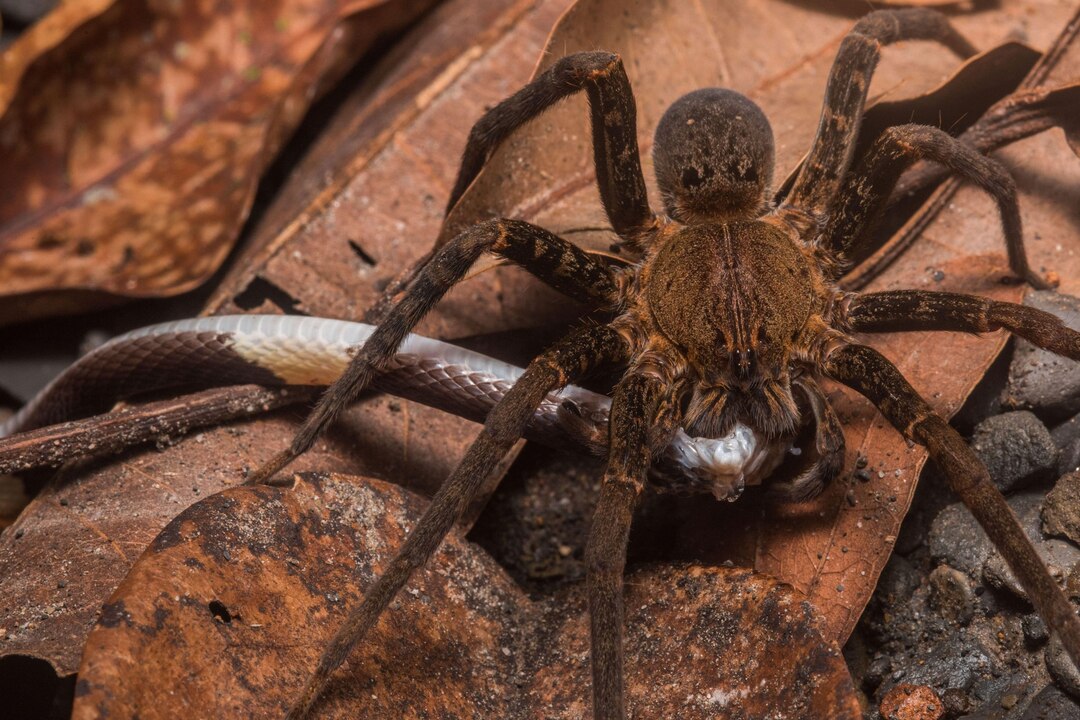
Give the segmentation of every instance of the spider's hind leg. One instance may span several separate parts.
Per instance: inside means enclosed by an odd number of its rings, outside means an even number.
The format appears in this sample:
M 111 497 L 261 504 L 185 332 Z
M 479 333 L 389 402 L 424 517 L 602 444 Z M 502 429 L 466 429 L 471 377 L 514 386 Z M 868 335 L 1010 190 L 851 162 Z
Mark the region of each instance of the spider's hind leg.
M 351 612 L 325 652 L 288 717 L 293 720 L 304 717 L 328 682 L 332 673 L 347 657 L 352 648 L 360 642 L 414 571 L 426 564 L 446 535 L 467 510 L 489 474 L 523 433 L 536 408 L 550 392 L 577 380 L 601 364 L 624 362 L 628 354 L 628 343 L 610 326 L 582 328 L 536 358 L 489 415 L 484 427 L 457 467 L 433 497 L 430 505 L 382 574 L 367 591 L 361 605 Z
M 653 215 L 648 203 L 636 135 L 636 105 L 630 84 L 619 55 L 607 52 L 582 52 L 565 57 L 513 95 L 499 103 L 476 122 L 470 133 L 456 181 L 447 206 L 448 214 L 495 151 L 514 130 L 540 114 L 560 100 L 584 89 L 588 94 L 593 135 L 594 160 L 601 200 L 616 233 L 625 241 L 631 242 L 653 222 Z
M 839 189 L 850 163 L 861 121 L 871 77 L 879 59 L 882 46 L 904 40 L 936 40 L 963 58 L 975 54 L 975 48 L 955 30 L 941 13 L 925 8 L 909 8 L 897 10 L 882 10 L 869 13 L 857 22 L 851 32 L 844 38 L 831 70 L 826 89 L 824 106 L 814 142 L 785 202 L 814 215 L 824 214 Z
M 972 513 L 1014 573 L 1035 607 L 1052 631 L 1057 632 L 1073 662 L 1080 667 L 1080 618 L 1043 563 L 1007 502 L 993 484 L 985 467 L 959 434 L 927 404 L 892 363 L 874 349 L 864 345 L 846 344 L 834 348 L 825 359 L 824 368 L 828 375 L 866 396 L 905 437 L 926 447 L 930 456 L 943 472 L 951 489 Z
M 937 128 L 923 125 L 912 124 L 892 127 L 885 130 L 855 168 L 845 179 L 839 194 L 830 208 L 828 224 L 823 235 L 826 250 L 842 258 L 849 258 L 858 243 L 865 240 L 882 213 L 901 173 L 917 160 L 924 159 L 942 164 L 958 176 L 977 185 L 993 197 L 998 205 L 1007 247 L 1010 269 L 1035 288 L 1046 289 L 1050 285 L 1030 269 L 1025 252 L 1015 182 L 1005 167 Z
M 516 263 L 547 284 L 569 296 L 592 305 L 605 305 L 613 302 L 618 292 L 614 274 L 606 265 L 565 240 L 540 227 L 518 220 L 492 220 L 469 228 L 442 247 L 424 268 L 416 281 L 351 361 L 343 374 L 329 387 L 297 433 L 290 447 L 281 452 L 248 477 L 248 484 L 264 482 L 309 448 L 330 423 L 369 385 L 372 378 L 393 356 L 405 338 L 430 310 L 466 273 L 483 252 L 490 251 Z

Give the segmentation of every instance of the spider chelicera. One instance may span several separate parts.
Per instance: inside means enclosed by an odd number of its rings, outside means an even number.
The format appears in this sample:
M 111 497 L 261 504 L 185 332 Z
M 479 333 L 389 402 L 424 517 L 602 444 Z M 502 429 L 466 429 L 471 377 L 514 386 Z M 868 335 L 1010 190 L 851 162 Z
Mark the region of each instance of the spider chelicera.
M 719 437 L 740 421 L 770 442 L 810 431 L 813 446 L 795 472 L 772 488 L 793 498 L 809 498 L 840 472 L 843 462 L 843 429 L 815 379 L 828 377 L 863 393 L 906 438 L 926 446 L 953 489 L 981 523 L 1074 660 L 1080 660 L 1080 622 L 976 457 L 955 430 L 921 398 L 889 360 L 851 337 L 850 332 L 925 330 L 981 332 L 1004 328 L 1056 353 L 1080 360 L 1080 335 L 1040 310 L 962 294 L 909 290 L 859 294 L 840 291 L 835 280 L 882 211 L 901 172 L 917 159 L 931 159 L 985 190 L 998 202 L 1011 270 L 1036 288 L 1047 284 L 1027 267 L 1014 182 L 1004 168 L 936 128 L 919 125 L 890 126 L 856 162 L 851 159 L 871 76 L 883 45 L 908 38 L 939 41 L 963 57 L 975 52 L 938 12 L 922 9 L 873 12 L 860 20 L 842 42 L 828 81 L 822 115 L 812 147 L 784 198 L 769 197 L 775 153 L 769 120 L 753 102 L 732 90 L 701 89 L 671 105 L 655 130 L 654 161 L 665 212 L 654 214 L 649 205 L 637 146 L 635 101 L 619 55 L 594 51 L 567 56 L 481 118 L 472 129 L 449 204 L 452 208 L 502 141 L 517 128 L 566 96 L 585 90 L 589 98 L 597 180 L 604 209 L 623 246 L 640 259 L 617 270 L 548 231 L 520 220 L 496 219 L 470 227 L 437 252 L 338 381 L 331 386 L 289 447 L 252 475 L 248 482 L 266 481 L 307 448 L 394 354 L 402 340 L 485 251 L 512 261 L 558 290 L 610 314 L 607 322 L 581 327 L 537 357 L 499 405 L 398 553 L 334 638 L 289 716 L 304 717 L 332 675 L 414 572 L 426 563 L 548 393 L 604 365 L 626 367 L 613 392 L 607 465 L 586 551 L 591 638 L 594 718 L 624 718 L 622 580 L 631 518 L 652 461 L 678 427 L 695 436 Z

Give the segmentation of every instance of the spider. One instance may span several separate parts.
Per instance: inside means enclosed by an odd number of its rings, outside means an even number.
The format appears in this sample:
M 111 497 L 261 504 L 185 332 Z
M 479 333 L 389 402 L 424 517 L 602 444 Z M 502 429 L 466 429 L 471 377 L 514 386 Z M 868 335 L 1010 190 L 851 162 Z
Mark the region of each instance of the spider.
M 719 437 L 741 421 L 769 442 L 780 442 L 808 432 L 813 446 L 774 491 L 796 499 L 810 498 L 843 469 L 843 429 L 816 380 L 828 377 L 865 395 L 907 439 L 927 447 L 953 490 L 980 521 L 1074 661 L 1080 661 L 1080 622 L 976 457 L 956 431 L 924 401 L 890 361 L 849 333 L 921 330 L 984 332 L 1003 328 L 1057 353 L 1080 360 L 1080 336 L 1048 313 L 1024 306 L 955 293 L 903 290 L 860 294 L 840 291 L 836 279 L 876 222 L 901 172 L 917 159 L 936 161 L 990 194 L 998 203 L 1011 271 L 1035 287 L 1048 286 L 1027 264 L 1014 183 L 1004 168 L 936 128 L 919 125 L 890 126 L 859 159 L 853 150 L 870 82 L 882 46 L 900 40 L 934 40 L 965 57 L 975 52 L 941 14 L 927 9 L 876 11 L 859 20 L 841 44 L 828 80 L 821 119 L 809 153 L 784 197 L 770 196 L 775 147 L 768 119 L 751 100 L 729 89 L 702 89 L 683 96 L 666 111 L 655 131 L 654 164 L 664 212 L 654 213 L 649 204 L 637 145 L 635 100 L 619 55 L 608 52 L 584 52 L 565 57 L 481 118 L 471 131 L 448 207 L 452 208 L 497 148 L 513 131 L 560 100 L 584 89 L 589 99 L 596 173 L 602 203 L 621 245 L 640 259 L 618 270 L 541 227 L 514 219 L 495 219 L 472 226 L 437 251 L 338 380 L 328 389 L 289 446 L 250 476 L 248 482 L 265 482 L 307 449 L 391 357 L 408 333 L 486 251 L 513 262 L 561 292 L 607 313 L 607 322 L 579 327 L 540 355 L 488 417 L 483 429 L 389 565 L 339 630 L 288 716 L 305 717 L 334 671 L 364 636 L 414 571 L 424 566 L 547 394 L 605 365 L 626 368 L 613 391 L 607 464 L 586 550 L 594 718 L 623 719 L 622 582 L 631 519 L 652 462 L 678 428 L 696 436 Z

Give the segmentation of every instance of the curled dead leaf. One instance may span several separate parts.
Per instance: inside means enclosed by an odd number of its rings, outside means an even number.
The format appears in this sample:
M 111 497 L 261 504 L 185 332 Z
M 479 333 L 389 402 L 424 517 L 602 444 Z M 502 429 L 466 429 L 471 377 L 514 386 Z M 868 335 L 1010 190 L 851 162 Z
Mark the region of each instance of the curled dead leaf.
M 2 67 L 12 72 L 0 75 L 0 153 L 5 159 L 5 191 L 0 198 L 0 323 L 87 309 L 88 302 L 105 303 L 108 296 L 144 297 L 176 294 L 200 284 L 222 263 L 249 211 L 259 177 L 321 90 L 336 80 L 382 34 L 405 26 L 434 0 L 277 0 L 273 2 L 147 3 L 136 0 L 114 0 L 110 3 L 67 3 L 3 53 Z
M 104 607 L 85 649 L 73 717 L 174 717 L 180 708 L 160 702 L 163 691 L 183 701 L 183 714 L 224 718 L 282 714 L 349 607 L 355 605 L 419 517 L 425 502 L 388 483 L 341 476 L 300 475 L 292 488 L 236 488 L 205 499 L 178 515 L 151 544 Z M 405 588 L 365 645 L 358 648 L 316 708 L 316 717 L 535 717 L 539 707 L 548 718 L 578 718 L 588 700 L 587 622 L 581 597 L 547 606 L 532 602 L 493 561 L 455 532 L 428 566 Z M 659 567 L 639 571 L 628 579 L 627 656 L 629 703 L 641 717 L 762 718 L 782 710 L 787 718 L 862 717 L 839 648 L 820 639 L 814 609 L 788 587 L 743 568 Z

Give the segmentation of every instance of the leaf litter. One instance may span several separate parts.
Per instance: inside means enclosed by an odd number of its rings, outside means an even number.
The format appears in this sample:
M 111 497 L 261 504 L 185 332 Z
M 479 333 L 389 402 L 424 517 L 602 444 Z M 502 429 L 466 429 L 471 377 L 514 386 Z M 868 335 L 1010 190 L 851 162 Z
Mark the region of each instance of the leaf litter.
M 583 45 L 615 47 L 624 55 L 638 98 L 643 139 L 668 101 L 692 86 L 721 83 L 747 92 L 766 108 L 778 136 L 778 176 L 795 164 L 810 139 L 820 105 L 820 92 L 837 41 L 850 24 L 850 16 L 784 5 L 785 16 L 769 1 L 706 9 L 710 17 L 659 11 L 620 15 L 599 3 L 579 3 L 565 19 L 551 42 L 568 52 Z M 437 231 L 440 203 L 421 193 L 409 200 L 362 195 L 364 181 L 373 185 L 407 166 L 401 155 L 420 155 L 415 146 L 396 140 L 349 167 L 305 209 L 304 221 L 278 231 L 270 252 L 242 273 L 278 284 L 307 312 L 355 317 L 374 299 L 393 271 L 422 256 Z M 874 479 L 856 499 L 857 513 L 847 513 L 833 491 L 813 507 L 770 510 L 757 528 L 757 565 L 810 594 L 824 622 L 826 637 L 842 641 L 868 598 L 890 548 L 888 528 L 898 526 L 922 459 L 866 408 L 845 399 L 843 413 L 849 424 L 849 453 L 859 448 L 873 460 Z M 587 161 L 591 155 L 563 147 L 588 140 L 583 104 L 571 102 L 547 115 L 506 146 L 456 210 L 450 221 L 463 224 L 500 212 L 526 217 L 587 243 L 604 232 L 587 229 L 603 226 Z M 992 206 L 976 193 L 965 191 L 932 229 L 921 260 L 892 267 L 879 286 L 923 286 L 935 281 L 925 273 L 927 252 L 935 260 L 945 247 L 951 254 L 933 266 L 944 271 L 945 288 L 988 292 L 998 297 L 1012 297 L 1021 291 L 996 283 L 1004 271 L 1000 236 Z M 941 409 L 955 410 L 1005 338 L 963 339 L 974 345 L 949 345 L 938 335 L 931 346 L 912 337 L 894 337 L 878 345 L 894 359 L 905 358 L 901 368 Z M 512 268 L 475 276 L 424 328 L 447 338 L 501 330 L 538 317 L 524 298 L 533 299 L 533 288 Z M 887 49 L 874 88 L 890 93 L 932 89 L 957 62 L 923 42 Z M 524 82 L 490 60 L 498 51 L 488 48 L 439 94 L 444 112 L 486 90 L 497 100 Z M 1020 172 L 1027 237 L 1051 225 L 1065 206 L 1061 186 L 1028 190 L 1023 168 L 1034 161 L 1030 151 L 1009 158 Z M 373 240 L 384 239 L 397 256 L 348 293 L 357 266 L 340 264 L 346 237 L 367 251 Z M 953 18 L 981 46 L 993 45 L 1013 25 L 1023 3 L 1012 3 L 1000 11 Z M 458 148 L 423 156 L 427 164 L 402 181 L 408 187 L 432 187 L 431 197 L 443 197 L 453 176 Z M 698 53 L 690 74 L 665 86 L 663 70 L 647 56 L 650 43 L 663 48 L 665 34 L 685 40 L 687 58 L 677 55 L 665 61 L 676 68 Z M 1038 175 L 1065 179 L 1077 170 L 1052 144 L 1038 147 Z M 724 38 L 736 27 L 756 27 L 763 33 L 780 33 L 792 43 L 769 43 L 770 57 L 746 38 Z M 1046 46 L 1067 10 L 1061 6 L 1029 28 L 1034 46 Z M 429 122 L 414 134 L 419 148 L 430 139 L 431 114 L 393 131 L 400 134 Z M 1046 259 L 1046 243 L 1028 241 L 1035 263 L 1055 267 L 1063 258 Z M 548 300 L 540 317 L 563 317 L 574 308 Z M 143 528 L 134 555 L 167 518 L 164 514 Z M 549 168 L 542 162 L 554 157 L 578 166 Z M 795 38 L 787 29 L 791 23 L 808 30 Z M 183 443 L 165 452 L 166 458 L 184 451 Z M 1047 205 L 1045 219 L 1028 205 Z M 127 565 L 97 592 L 118 581 Z M 1027 142 L 1053 142 L 1051 133 Z M 213 309 L 228 309 L 232 299 L 220 301 Z M 542 24 L 528 28 L 535 42 Z M 282 424 L 279 444 L 288 436 L 288 425 Z M 957 379 L 943 390 L 942 375 Z M 718 44 L 730 53 L 714 59 Z M 332 250 L 326 261 L 316 251 Z M 490 313 L 492 296 L 500 312 Z M 502 79 L 484 78 L 481 69 Z M 1042 165 L 1054 156 L 1057 166 Z M 264 454 L 253 444 L 254 458 Z M 452 465 L 454 457 L 435 463 Z

